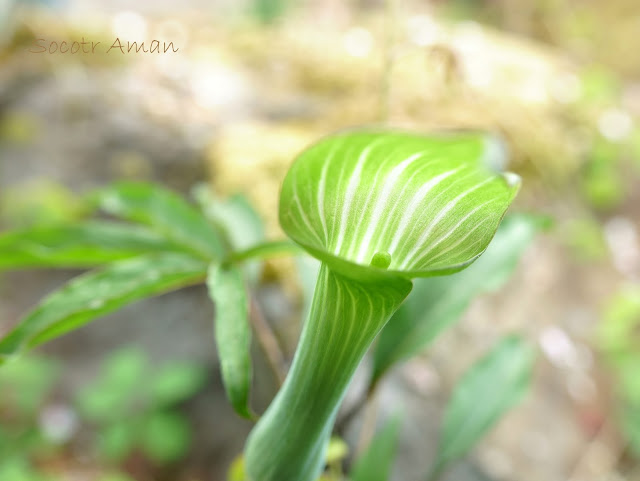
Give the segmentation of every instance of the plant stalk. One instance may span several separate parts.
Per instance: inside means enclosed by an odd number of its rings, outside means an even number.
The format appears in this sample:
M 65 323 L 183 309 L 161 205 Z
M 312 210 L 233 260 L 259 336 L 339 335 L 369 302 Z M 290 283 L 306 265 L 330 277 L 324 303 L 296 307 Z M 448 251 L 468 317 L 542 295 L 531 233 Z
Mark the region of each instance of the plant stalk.
M 388 277 L 373 281 L 355 280 L 334 272 L 323 262 L 320 272 L 309 315 L 302 332 L 291 369 L 281 389 L 250 435 L 245 450 L 246 475 L 249 481 L 314 481 L 324 467 L 324 453 L 335 419 L 337 411 L 355 371 L 375 337 L 411 290 L 412 283 L 404 278 Z

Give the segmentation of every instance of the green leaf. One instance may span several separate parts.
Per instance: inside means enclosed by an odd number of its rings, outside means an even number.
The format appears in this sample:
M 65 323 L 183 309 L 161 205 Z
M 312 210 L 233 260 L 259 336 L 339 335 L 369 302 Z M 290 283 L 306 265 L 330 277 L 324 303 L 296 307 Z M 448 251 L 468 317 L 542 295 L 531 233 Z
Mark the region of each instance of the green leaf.
M 159 412 L 152 415 L 152 416 L 144 427 L 141 436 L 142 446 L 146 454 L 153 460 L 160 463 L 166 463 L 176 461 L 183 457 L 187 453 L 191 440 L 191 430 L 186 418 L 178 413 L 164 412 Z
M 465 455 L 502 416 L 522 399 L 531 381 L 534 359 L 534 351 L 530 345 L 515 336 L 507 336 L 468 371 L 463 376 L 456 386 L 445 412 L 436 463 L 433 472 L 440 472 L 449 463 Z
M 155 375 L 151 382 L 151 389 L 153 400 L 157 406 L 168 406 L 186 400 L 198 392 L 206 382 L 206 370 L 200 366 L 189 363 L 174 363 L 163 368 L 159 373 Z
M 123 182 L 99 191 L 94 194 L 94 199 L 102 210 L 112 215 L 148 225 L 176 243 L 188 248 L 206 259 L 221 259 L 224 252 L 222 243 L 216 230 L 199 211 L 173 192 L 151 184 L 127 182 Z
M 206 271 L 206 264 L 186 254 L 173 253 L 147 255 L 137 258 L 118 261 L 99 271 L 88 273 L 75 278 L 62 288 L 45 298 L 38 307 L 21 320 L 19 324 L 5 337 L 0 342 L 0 362 L 19 353 L 23 349 L 35 346 L 79 327 L 98 317 L 114 311 L 134 301 L 197 283 L 204 278 Z
M 429 276 L 454 272 L 470 264 L 485 250 L 519 187 L 519 178 L 513 174 L 496 173 L 503 163 L 501 147 L 496 139 L 474 133 L 428 136 L 397 132 L 355 131 L 330 136 L 310 147 L 299 156 L 285 178 L 280 197 L 280 223 L 287 234 L 312 254 L 346 275 L 367 275 L 372 272 L 389 272 L 408 277 Z M 381 262 L 370 265 L 374 258 Z
M 5 233 L 0 236 L 0 270 L 30 267 L 86 267 L 102 264 L 110 261 L 132 257 L 144 253 L 171 250 L 180 250 L 180 248 L 154 232 L 140 226 L 104 221 L 90 221 L 84 223 L 35 228 L 26 230 Z
M 400 429 L 400 417 L 396 416 L 387 422 L 380 432 L 374 438 L 367 449 L 355 464 L 350 477 L 351 481 L 388 481 L 390 478 L 391 471 L 395 457 Z
M 235 267 L 224 268 L 215 264 L 210 267 L 207 282 L 209 290 L 209 294 L 215 305 L 215 338 L 219 356 L 223 381 L 227 395 L 232 405 L 238 414 L 249 419 L 254 417 L 249 407 L 249 394 L 252 372 L 250 354 L 251 335 L 248 310 L 249 306 L 248 296 L 241 271 Z
M 514 270 L 520 258 L 542 225 L 542 219 L 526 215 L 511 215 L 505 219 L 485 253 L 474 264 L 463 271 L 446 277 L 438 277 L 415 280 L 413 290 L 405 302 L 394 315 L 382 331 L 374 351 L 374 367 L 373 382 L 377 381 L 394 363 L 407 359 L 423 350 L 441 332 L 459 319 L 466 310 L 473 299 L 480 294 L 498 289 L 506 282 Z

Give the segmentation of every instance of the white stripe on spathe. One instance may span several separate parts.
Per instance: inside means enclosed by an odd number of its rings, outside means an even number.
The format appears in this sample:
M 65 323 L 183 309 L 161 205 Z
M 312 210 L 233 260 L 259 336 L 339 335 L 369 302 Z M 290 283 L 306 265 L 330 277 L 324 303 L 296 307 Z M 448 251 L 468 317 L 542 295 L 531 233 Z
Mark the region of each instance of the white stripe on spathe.
M 424 202 L 427 195 L 430 192 L 440 183 L 452 175 L 460 171 L 463 167 L 462 166 L 438 175 L 427 182 L 418 190 L 407 207 L 402 216 L 399 224 L 391 241 L 389 248 L 389 252 L 392 253 L 396 248 L 401 237 L 405 235 L 408 226 L 419 206 Z
M 432 212 L 446 201 L 447 197 L 454 195 L 459 184 L 465 184 L 469 178 L 473 178 L 477 176 L 478 170 L 466 168 L 459 171 L 460 175 L 454 175 L 453 179 L 445 188 L 435 195 L 431 197 L 426 196 L 421 200 L 427 204 L 423 205 L 418 204 L 420 211 L 416 213 L 416 208 L 412 213 L 412 217 L 408 218 L 413 221 L 407 224 L 403 232 L 402 230 L 396 237 L 399 241 L 393 252 L 397 259 L 394 265 L 399 265 L 406 257 L 411 247 L 414 243 L 423 228 L 421 219 L 428 219 Z
M 350 176 L 344 201 L 341 214 L 339 218 L 340 225 L 336 245 L 333 250 L 337 253 L 339 253 L 343 242 L 348 224 L 350 209 L 351 209 L 356 190 L 361 179 L 361 173 L 368 156 L 378 141 L 367 146 L 362 152 Z
M 398 154 L 398 147 L 396 146 L 391 148 L 390 153 L 381 161 L 370 185 L 361 185 L 360 188 L 364 190 L 367 195 L 366 199 L 362 204 L 362 213 L 355 228 L 352 230 L 351 243 L 348 249 L 343 249 L 343 253 L 347 258 L 352 259 L 359 247 L 360 232 L 362 225 L 369 226 L 373 217 L 369 214 L 371 199 L 375 202 L 376 196 L 370 194 L 376 191 L 378 185 L 384 182 L 384 177 L 379 181 L 380 174 L 386 174 L 389 168 L 392 168 Z M 387 163 L 391 163 L 392 165 L 388 167 Z
M 461 219 L 446 233 L 442 236 L 436 241 L 431 244 L 422 252 L 421 256 L 417 259 L 416 263 L 428 256 L 437 246 L 447 239 L 458 229 L 474 214 L 481 209 L 492 203 L 496 202 L 498 199 L 492 199 L 478 206 L 473 209 Z
M 428 248 L 424 244 L 439 221 L 452 209 L 457 205 L 460 200 L 481 187 L 494 180 L 493 178 L 489 178 L 460 194 L 451 201 L 442 209 L 438 213 L 432 220 L 426 230 L 422 234 L 411 251 L 407 255 L 403 260 L 402 267 L 405 268 L 409 265 L 411 265 L 411 261 L 419 251 Z
M 375 247 L 372 248 L 370 252 L 372 256 L 377 252 L 386 251 L 391 255 L 396 254 L 394 257 L 397 258 L 397 253 L 394 248 L 387 246 L 389 237 L 387 233 L 391 224 L 397 219 L 399 214 L 401 219 L 407 215 L 407 202 L 409 201 L 404 194 L 407 189 L 403 189 L 403 191 L 397 194 L 393 203 L 387 209 L 384 222 L 381 227 L 379 226 L 376 232 Z M 406 182 L 405 186 L 412 186 L 426 176 L 429 170 L 433 170 L 437 172 L 433 166 L 445 161 L 450 164 L 450 159 L 440 156 L 433 156 L 433 151 L 428 151 L 431 156 L 426 162 L 421 162 L 414 171 Z M 424 196 L 430 190 L 425 183 L 420 190 Z M 402 209 L 402 213 L 395 213 L 399 208 Z M 395 233 L 398 233 L 399 226 L 396 226 Z M 436 182 L 432 187 L 437 186 Z M 411 196 L 412 199 L 417 196 Z
M 342 142 L 335 142 L 327 158 L 322 167 L 320 179 L 318 186 L 316 199 L 317 201 L 318 215 L 324 234 L 324 247 L 326 248 L 328 244 L 328 231 L 325 216 L 325 212 L 324 207 L 327 172 L 330 164 L 333 160 L 338 147 L 342 145 Z
M 360 244 L 356 262 L 362 263 L 366 261 L 364 258 L 368 250 L 372 238 L 379 225 L 383 220 L 383 214 L 392 191 L 401 175 L 410 164 L 424 155 L 422 152 L 408 157 L 392 169 L 388 176 L 384 181 L 382 190 L 379 194 L 371 190 L 370 196 L 375 194 L 375 206 L 369 220 L 367 229 L 363 238 L 356 241 Z

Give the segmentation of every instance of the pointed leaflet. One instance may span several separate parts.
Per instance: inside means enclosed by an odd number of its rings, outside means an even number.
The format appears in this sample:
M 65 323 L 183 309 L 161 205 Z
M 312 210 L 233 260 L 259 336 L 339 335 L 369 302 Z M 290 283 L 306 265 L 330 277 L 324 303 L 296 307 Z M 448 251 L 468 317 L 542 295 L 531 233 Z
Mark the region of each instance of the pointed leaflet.
M 233 195 L 227 198 L 218 198 L 207 185 L 200 185 L 193 189 L 193 194 L 208 219 L 222 232 L 232 251 L 242 251 L 265 242 L 265 230 L 262 219 L 244 195 L 238 194 Z M 251 285 L 257 283 L 261 270 L 261 261 L 245 261 L 243 267 L 246 276 Z
M 209 293 L 215 305 L 215 338 L 219 356 L 223 381 L 227 395 L 236 412 L 242 416 L 250 419 L 255 417 L 250 410 L 248 400 L 251 381 L 251 366 L 250 351 L 251 333 L 249 323 L 249 301 L 241 270 L 235 267 L 224 268 L 215 264 L 210 267 L 207 282 Z
M 206 272 L 206 264 L 186 254 L 176 253 L 153 254 L 115 262 L 101 270 L 88 273 L 75 278 L 62 288 L 48 296 L 11 331 L 0 342 L 0 363 L 7 358 L 18 354 L 24 349 L 35 346 L 79 327 L 98 317 L 114 311 L 134 301 L 176 289 L 202 281 Z
M 180 196 L 173 192 L 151 184 L 128 182 L 123 182 L 100 190 L 93 194 L 93 199 L 101 209 L 112 215 L 148 225 L 168 238 L 207 259 L 220 259 L 223 254 L 223 246 L 218 233 L 198 210 L 183 200 Z
M 531 381 L 534 359 L 534 349 L 521 339 L 514 336 L 507 336 L 465 374 L 456 386 L 445 412 L 437 458 L 433 473 L 441 472 L 448 463 L 465 455 L 498 420 L 504 414 L 522 399 Z
M 367 449 L 363 454 L 356 462 L 350 476 L 351 481 L 389 481 L 397 447 L 398 438 L 400 430 L 400 417 L 396 416 L 387 422 L 380 432 L 376 434 Z
M 4 233 L 0 235 L 0 270 L 30 267 L 84 267 L 102 264 L 110 261 L 132 257 L 144 253 L 172 250 L 183 250 L 157 233 L 141 226 L 105 221 L 90 221 L 76 224 L 42 227 Z
M 542 218 L 526 215 L 511 215 L 505 219 L 485 252 L 473 265 L 462 271 L 449 276 L 428 278 L 415 280 L 413 291 L 387 324 L 379 336 L 374 352 L 374 370 L 372 382 L 376 382 L 395 362 L 407 359 L 423 350 L 439 333 L 458 320 L 468 307 L 473 298 L 481 293 L 496 290 L 504 284 L 515 268 L 524 251 L 528 247 L 543 223 Z
M 409 277 L 424 276 L 447 273 L 462 269 L 480 255 L 488 245 L 502 217 L 518 190 L 520 180 L 513 174 L 499 174 L 495 170 L 502 162 L 502 153 L 496 139 L 475 133 L 427 136 L 398 132 L 359 131 L 342 133 L 325 138 L 302 153 L 289 170 L 282 187 L 279 213 L 281 225 L 287 234 L 317 257 L 350 276 L 384 269 L 387 264 L 390 272 Z M 374 256 L 385 264 L 369 268 Z
M 199 185 L 194 188 L 192 193 L 204 213 L 224 234 L 233 250 L 242 250 L 251 247 L 265 240 L 265 230 L 262 219 L 246 197 L 241 194 L 235 194 L 225 198 L 218 197 L 208 185 Z

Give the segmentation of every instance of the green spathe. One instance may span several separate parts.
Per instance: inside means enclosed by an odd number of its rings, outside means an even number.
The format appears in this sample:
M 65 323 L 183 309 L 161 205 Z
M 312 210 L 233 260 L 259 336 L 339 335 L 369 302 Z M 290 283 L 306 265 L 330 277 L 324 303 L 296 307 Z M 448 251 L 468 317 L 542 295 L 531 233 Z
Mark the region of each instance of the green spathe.
M 388 270 L 407 277 L 419 277 L 452 272 L 464 268 L 482 253 L 493 236 L 504 213 L 518 191 L 520 179 L 513 174 L 496 173 L 496 167 L 502 164 L 502 151 L 494 138 L 483 134 L 473 133 L 427 136 L 398 132 L 357 131 L 337 134 L 320 141 L 302 153 L 293 164 L 284 181 L 280 199 L 280 222 L 287 235 L 310 251 L 314 256 L 351 275 L 360 267 L 369 267 L 378 255 L 389 255 Z
M 474 261 L 485 250 L 519 187 L 518 176 L 496 172 L 503 159 L 492 138 L 476 133 L 455 134 L 430 137 L 402 132 L 352 131 L 327 137 L 303 152 L 293 164 L 284 181 L 280 198 L 280 222 L 287 235 L 322 262 L 310 312 L 303 329 L 292 367 L 283 387 L 249 437 L 246 448 L 246 472 L 250 481 L 313 481 L 321 473 L 324 452 L 339 405 L 358 365 L 374 339 L 412 289 L 410 278 L 450 273 L 462 269 Z

